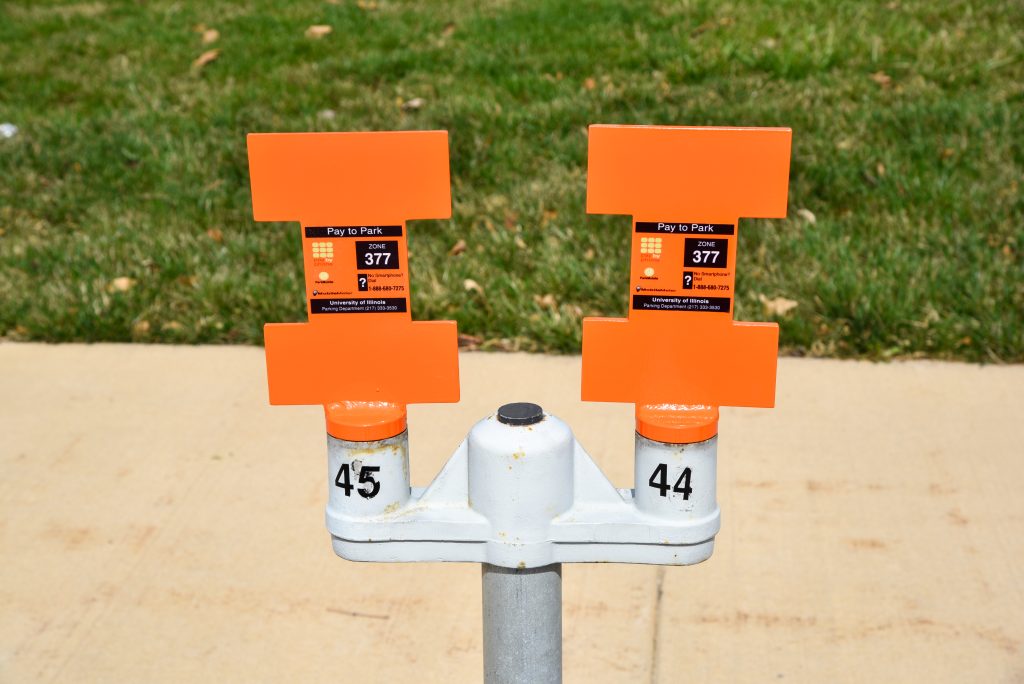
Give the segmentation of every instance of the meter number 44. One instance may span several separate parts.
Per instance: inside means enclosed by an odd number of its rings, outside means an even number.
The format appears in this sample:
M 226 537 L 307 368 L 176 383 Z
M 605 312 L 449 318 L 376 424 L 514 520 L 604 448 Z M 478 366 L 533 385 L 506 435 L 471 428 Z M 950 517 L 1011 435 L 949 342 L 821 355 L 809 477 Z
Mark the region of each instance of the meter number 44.
M 658 490 L 661 497 L 666 497 L 670 491 L 674 493 L 679 493 L 683 494 L 683 499 L 688 500 L 692 492 L 691 481 L 691 468 L 685 468 L 679 476 L 674 485 L 670 486 L 668 483 L 668 468 L 667 464 L 662 463 L 657 465 L 649 480 L 649 485 Z
M 362 466 L 358 471 L 358 485 L 368 485 L 368 488 L 363 487 L 356 490 L 362 498 L 370 499 L 376 496 L 380 490 L 380 483 L 374 478 L 374 474 L 380 471 L 380 466 Z M 343 490 L 345 496 L 350 497 L 355 486 L 351 482 L 351 472 L 350 463 L 342 463 L 334 480 L 335 485 Z

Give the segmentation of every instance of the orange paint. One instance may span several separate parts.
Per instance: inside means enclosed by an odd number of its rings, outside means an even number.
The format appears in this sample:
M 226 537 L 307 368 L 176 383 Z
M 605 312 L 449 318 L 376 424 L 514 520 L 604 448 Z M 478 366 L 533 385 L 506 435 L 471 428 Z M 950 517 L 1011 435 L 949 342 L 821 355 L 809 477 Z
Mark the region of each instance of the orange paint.
M 454 402 L 459 400 L 457 329 L 454 321 L 415 322 L 411 321 L 406 220 L 449 217 L 451 212 L 447 132 L 441 131 L 414 132 L 249 134 L 248 145 L 254 216 L 257 221 L 299 221 L 303 253 L 308 323 L 267 324 L 264 329 L 270 403 L 275 404 L 324 404 L 329 434 L 353 441 L 372 441 L 391 437 L 404 431 L 406 403 Z
M 609 126 L 590 127 L 587 208 L 589 213 L 627 214 L 633 217 L 629 314 L 627 319 L 589 318 L 583 320 L 583 373 L 582 394 L 583 400 L 631 402 L 637 404 L 637 428 L 641 435 L 659 441 L 679 443 L 701 441 L 717 433 L 717 406 L 774 406 L 778 332 L 777 324 L 733 322 L 739 217 L 782 218 L 786 215 L 791 138 L 790 129 Z

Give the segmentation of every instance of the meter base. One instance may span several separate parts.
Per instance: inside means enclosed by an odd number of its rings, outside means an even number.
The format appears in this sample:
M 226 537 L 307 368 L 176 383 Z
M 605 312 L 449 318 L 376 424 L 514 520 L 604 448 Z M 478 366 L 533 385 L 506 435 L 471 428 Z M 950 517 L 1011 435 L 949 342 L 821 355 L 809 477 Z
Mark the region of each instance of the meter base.
M 332 485 L 325 518 L 334 550 L 341 557 L 355 561 L 390 562 L 476 562 L 512 568 L 535 568 L 555 563 L 596 562 L 689 565 L 709 559 L 720 524 L 720 510 L 715 499 L 716 437 L 694 444 L 663 444 L 637 436 L 637 482 L 641 489 L 616 489 L 560 420 L 547 414 L 542 422 L 528 428 L 502 425 L 492 416 L 477 424 L 428 488 L 410 488 L 389 497 L 390 504 L 348 495 Z M 382 478 L 382 494 L 403 489 L 388 483 L 409 470 L 401 464 L 407 441 L 383 448 L 331 439 L 329 473 L 338 473 L 349 462 L 354 469 L 379 462 L 375 475 Z
M 339 557 L 354 562 L 461 562 L 488 563 L 505 567 L 529 568 L 542 567 L 546 564 L 522 561 L 513 566 L 489 562 L 487 555 L 486 542 L 404 541 L 353 541 L 332 536 L 332 547 Z M 697 564 L 710 558 L 713 552 L 714 539 L 698 544 L 688 545 L 638 544 L 554 544 L 553 555 L 554 563 L 625 563 L 680 566 Z

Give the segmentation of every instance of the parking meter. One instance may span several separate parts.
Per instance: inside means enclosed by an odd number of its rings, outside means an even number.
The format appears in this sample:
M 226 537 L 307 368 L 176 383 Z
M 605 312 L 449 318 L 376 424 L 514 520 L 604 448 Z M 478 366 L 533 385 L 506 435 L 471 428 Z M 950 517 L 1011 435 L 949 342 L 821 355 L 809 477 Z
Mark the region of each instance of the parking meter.
M 248 141 L 254 216 L 259 221 L 299 221 L 309 322 L 265 325 L 265 343 L 270 403 L 324 405 L 328 443 L 329 513 L 360 520 L 402 507 L 410 497 L 406 404 L 459 400 L 456 323 L 411 321 L 406 220 L 417 218 L 448 218 L 451 209 L 446 132 L 287 134 L 250 134 Z
M 552 682 L 561 680 L 561 562 L 612 562 L 685 565 L 708 559 L 721 521 L 715 490 L 718 406 L 772 406 L 778 333 L 776 325 L 733 321 L 738 218 L 785 216 L 790 144 L 790 130 L 611 126 L 590 127 L 588 212 L 632 215 L 629 317 L 584 319 L 582 399 L 636 404 L 635 488 L 618 490 L 603 474 L 565 423 L 531 402 L 507 403 L 476 424 L 426 488 L 411 487 L 405 409 L 408 403 L 458 401 L 457 339 L 454 322 L 413 322 L 410 315 L 406 220 L 451 215 L 446 132 L 252 134 L 248 139 L 254 217 L 260 221 L 298 221 L 301 231 L 308 323 L 267 324 L 265 342 L 271 404 L 323 404 L 327 423 L 327 525 L 336 554 L 350 560 L 386 562 L 445 561 L 478 562 L 483 566 L 485 680 L 489 682 Z
M 719 406 L 769 407 L 774 406 L 778 324 L 733 321 L 739 217 L 782 218 L 786 216 L 791 139 L 790 129 L 754 128 L 701 128 L 594 125 L 589 132 L 587 212 L 632 216 L 628 318 L 584 318 L 582 399 L 634 403 L 636 423 L 635 478 L 634 502 L 641 512 L 673 519 L 714 517 L 712 528 L 717 533 L 719 516 L 715 492 Z M 713 549 L 713 536 L 678 557 L 693 562 L 707 558 Z

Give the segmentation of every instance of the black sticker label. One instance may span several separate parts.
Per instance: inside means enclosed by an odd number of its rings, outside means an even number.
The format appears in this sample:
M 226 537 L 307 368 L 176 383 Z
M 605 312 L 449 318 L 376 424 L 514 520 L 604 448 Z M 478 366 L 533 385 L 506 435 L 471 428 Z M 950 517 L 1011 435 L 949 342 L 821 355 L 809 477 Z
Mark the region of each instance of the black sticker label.
M 696 311 L 707 312 L 720 312 L 729 313 L 731 299 L 724 297 L 683 297 L 665 296 L 633 295 L 633 309 L 638 310 Z
M 357 289 L 360 291 L 368 291 L 368 286 L 369 278 L 368 274 L 357 274 Z
M 727 268 L 729 240 L 724 238 L 716 239 L 708 239 L 687 237 L 685 241 L 684 265 L 689 267 L 712 268 L 718 268 L 723 269 Z
M 682 285 L 682 289 L 686 290 L 693 289 L 694 283 L 694 276 L 693 272 L 689 271 L 684 271 L 683 276 Z
M 333 313 L 383 313 L 406 312 L 407 308 L 406 298 L 375 298 L 343 299 L 315 298 L 310 300 L 310 310 L 312 314 Z
M 398 237 L 402 235 L 402 225 L 385 225 L 383 226 L 310 226 L 305 228 L 305 237 L 310 238 L 340 238 L 359 237 L 363 238 L 376 237 Z
M 356 269 L 399 269 L 398 242 L 393 240 L 383 240 L 381 241 L 356 241 Z
M 735 225 L 730 224 L 688 223 L 656 222 L 636 222 L 635 233 L 688 234 L 733 235 L 735 231 Z

